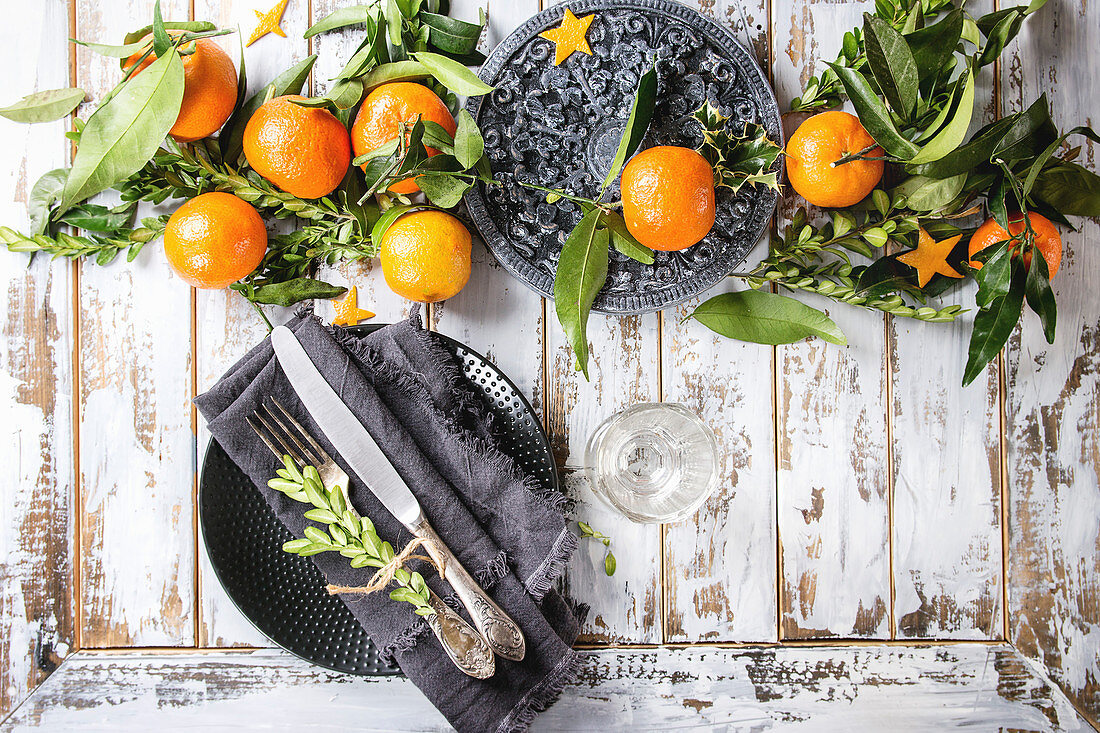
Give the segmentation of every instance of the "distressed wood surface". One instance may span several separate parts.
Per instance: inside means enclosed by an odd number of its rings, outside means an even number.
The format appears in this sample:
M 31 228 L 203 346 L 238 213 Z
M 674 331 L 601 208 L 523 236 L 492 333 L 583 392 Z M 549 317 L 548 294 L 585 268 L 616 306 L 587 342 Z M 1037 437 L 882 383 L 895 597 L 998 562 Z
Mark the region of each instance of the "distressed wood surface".
M 1000 374 L 996 365 L 983 373 L 969 388 L 960 387 L 973 320 L 976 286 L 969 282 L 945 296 L 944 301 L 962 304 L 968 310 L 954 324 L 927 324 L 903 318 L 888 318 L 890 359 L 893 478 L 893 563 L 895 590 L 894 624 L 897 638 L 1003 638 L 1003 568 L 1001 522 L 1001 409 Z M 971 133 L 995 117 L 995 71 L 988 66 L 977 80 L 978 112 L 971 126 Z M 968 12 L 977 16 L 995 9 L 991 0 L 968 4 Z
M 193 518 L 194 437 L 191 424 L 192 290 L 171 272 L 159 244 L 145 248 L 132 264 L 122 257 L 106 268 L 82 262 L 79 283 L 79 414 L 81 438 L 78 469 L 81 515 L 80 527 L 81 637 L 84 647 L 139 645 L 194 645 L 195 529 Z M 111 3 L 80 2 L 76 6 L 76 38 L 111 44 L 152 16 L 152 0 L 121 0 Z M 120 80 L 118 61 L 77 48 L 77 81 L 96 103 Z M 163 14 L 171 18 L 189 18 L 188 0 L 168 0 L 162 3 Z M 139 216 L 171 212 L 171 207 L 140 207 Z M 117 203 L 117 194 L 106 193 L 98 200 Z M 86 104 L 79 112 L 85 117 L 91 111 Z
M 776 492 L 773 389 L 774 351 L 771 347 L 743 343 L 720 337 L 697 323 L 680 322 L 701 301 L 731 287 L 723 285 L 665 314 L 661 323 L 663 400 L 685 404 L 711 426 L 718 440 L 722 464 L 720 487 L 692 519 L 667 526 L 664 533 L 666 613 L 666 640 L 675 642 L 759 640 L 777 640 Z M 743 15 L 738 1 L 717 3 L 699 2 L 698 8 L 726 26 L 751 49 L 764 68 L 768 68 L 769 43 L 768 3 L 746 2 Z M 752 262 L 766 254 L 767 243 L 763 240 L 746 260 Z
M 253 308 L 237 293 L 226 290 L 196 290 L 196 392 L 201 393 L 213 386 L 226 370 L 267 334 L 267 327 Z M 267 646 L 271 643 L 239 612 L 223 590 L 211 567 L 200 535 L 198 543 L 200 601 L 198 622 L 198 643 L 202 646 Z M 270 35 L 259 40 L 244 50 L 249 95 L 258 91 L 284 70 L 309 54 L 309 43 L 301 37 L 309 23 L 307 3 L 292 3 L 287 6 L 281 24 L 287 38 Z M 246 41 L 257 22 L 256 12 L 270 9 L 268 0 L 194 0 L 194 18 L 209 20 L 224 28 L 240 28 L 243 39 L 236 34 L 213 39 L 239 64 L 241 41 Z M 210 436 L 201 415 L 197 419 L 196 466 L 200 472 Z M 274 324 L 289 318 L 290 310 L 265 305 L 265 313 Z M 293 230 L 293 221 L 269 222 L 269 232 L 286 232 Z
M 1100 479 L 1100 298 L 1095 283 L 1100 264 L 1100 222 L 1081 219 L 1079 233 L 1063 232 L 1063 266 L 1052 284 L 1058 303 L 1058 340 L 1052 347 L 1045 343 L 1038 320 L 1029 312 L 1006 350 L 1008 476 L 1011 494 L 1009 564 L 1010 639 L 1026 654 L 1044 662 L 1051 674 L 1095 720 L 1100 719 Z M 1004 114 L 1019 112 L 1045 92 L 1051 104 L 1054 121 L 1061 128 L 1100 122 L 1100 80 L 1093 69 L 1100 44 L 1100 10 L 1095 3 L 1053 0 L 1042 11 L 1041 22 L 1028 22 L 1001 66 Z M 1095 171 L 1100 147 L 1085 140 L 1080 162 Z M 1070 144 L 1081 145 L 1083 138 L 1074 138 Z
M 587 653 L 578 680 L 565 689 L 560 700 L 534 720 L 532 731 L 712 729 L 734 731 L 811 730 L 823 733 L 856 730 L 942 731 L 947 729 L 1065 731 L 1088 729 L 1063 694 L 1006 645 L 957 645 L 944 647 L 901 648 L 897 647 L 608 650 Z M 156 729 L 242 730 L 307 729 L 312 731 L 383 730 L 447 731 L 451 728 L 407 679 L 353 677 L 324 671 L 276 651 L 179 655 L 110 655 L 81 653 L 73 657 L 9 719 L 10 730 L 130 731 Z
M 73 643 L 72 562 L 73 433 L 71 407 L 72 381 L 72 264 L 41 257 L 29 265 L 25 256 L 4 254 L 0 256 L 0 281 L 4 286 L 5 317 L 0 335 L 0 398 L 5 418 L 0 434 L 0 462 L 4 467 L 0 490 L 0 720 L 45 677 Z M 0 43 L 7 51 L 11 83 L 5 89 L 3 105 L 35 90 L 69 85 L 68 56 L 57 42 L 68 33 L 68 7 L 64 0 L 19 5 L 0 30 Z M 66 164 L 69 146 L 62 136 L 69 121 L 28 126 L 0 119 L 5 144 L 0 150 L 0 222 L 26 227 L 26 205 L 31 188 L 42 173 Z
M 889 638 L 891 605 L 884 320 L 881 314 L 841 306 L 816 296 L 799 297 L 812 306 L 825 309 L 849 339 L 847 348 L 816 341 L 777 347 L 776 370 L 778 461 L 778 530 L 780 539 L 781 637 L 790 638 L 841 636 Z M 794 0 L 774 6 L 774 57 L 773 82 L 783 110 L 822 61 L 835 59 L 844 32 L 860 22 L 862 4 L 838 4 L 821 0 Z M 780 214 L 782 227 L 791 213 L 789 200 Z M 784 121 L 788 136 L 801 120 L 789 119 Z

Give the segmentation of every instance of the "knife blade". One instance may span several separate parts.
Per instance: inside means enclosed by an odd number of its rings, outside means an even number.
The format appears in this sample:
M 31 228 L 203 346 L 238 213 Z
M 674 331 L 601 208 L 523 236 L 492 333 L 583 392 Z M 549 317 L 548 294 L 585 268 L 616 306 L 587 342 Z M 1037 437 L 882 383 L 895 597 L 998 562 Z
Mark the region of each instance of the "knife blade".
M 428 540 L 424 547 L 439 569 L 440 574 L 453 588 L 471 617 L 478 631 L 495 653 L 510 660 L 521 661 L 525 655 L 525 640 L 519 627 L 474 580 L 430 525 L 414 495 L 369 432 L 329 384 L 291 330 L 283 325 L 273 329 L 270 337 L 278 362 L 305 407 L 338 454 L 391 514 L 417 537 Z

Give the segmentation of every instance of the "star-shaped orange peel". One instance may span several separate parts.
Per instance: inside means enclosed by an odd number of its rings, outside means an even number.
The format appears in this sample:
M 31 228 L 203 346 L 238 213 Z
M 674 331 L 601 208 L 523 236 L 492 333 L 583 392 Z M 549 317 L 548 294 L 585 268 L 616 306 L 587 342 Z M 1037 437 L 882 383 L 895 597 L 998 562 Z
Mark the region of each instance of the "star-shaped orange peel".
M 559 65 L 564 61 L 575 51 L 579 51 L 588 55 L 592 54 L 586 36 L 589 27 L 595 16 L 592 14 L 578 19 L 567 7 L 560 26 L 543 32 L 538 35 L 555 43 L 556 47 L 554 65 Z
M 922 227 L 919 231 L 917 248 L 898 256 L 898 261 L 916 269 L 918 274 L 918 284 L 922 289 L 936 273 L 953 278 L 964 277 L 947 263 L 946 259 L 956 245 L 961 240 L 962 234 L 936 242 Z
M 335 314 L 332 324 L 342 326 L 351 326 L 375 316 L 373 312 L 358 307 L 357 296 L 357 288 L 353 286 L 342 300 L 333 303 Z
M 256 41 L 269 33 L 274 33 L 282 38 L 287 36 L 280 26 L 281 20 L 289 0 L 279 0 L 268 12 L 254 11 L 259 20 L 259 22 L 246 43 L 246 47 L 251 45 Z

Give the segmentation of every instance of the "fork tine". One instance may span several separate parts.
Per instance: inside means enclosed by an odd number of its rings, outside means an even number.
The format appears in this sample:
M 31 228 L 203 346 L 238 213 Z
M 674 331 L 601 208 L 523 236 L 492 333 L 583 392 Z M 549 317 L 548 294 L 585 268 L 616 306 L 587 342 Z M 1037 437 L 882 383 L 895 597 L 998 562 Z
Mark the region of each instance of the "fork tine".
M 269 436 L 266 430 L 258 421 L 254 415 L 247 415 L 246 421 L 256 434 L 278 459 L 282 459 L 283 453 L 278 449 Z
M 313 465 L 319 465 L 323 462 L 319 456 L 312 454 L 310 450 L 306 448 L 296 431 L 283 420 L 274 410 L 270 404 L 265 404 L 264 406 L 267 416 L 279 429 L 282 433 L 298 450 L 300 455 L 304 457 L 305 461 Z M 300 425 L 296 426 L 304 432 Z M 274 400 L 267 400 L 270 402 Z
M 280 451 L 277 455 L 280 458 L 285 454 L 290 456 L 301 468 L 309 463 L 300 452 L 297 451 L 272 424 L 272 421 L 268 419 L 274 417 L 269 414 L 265 414 L 266 410 L 258 409 L 254 415 L 266 431 L 270 439 L 277 444 Z
M 312 450 L 321 463 L 333 462 L 331 458 L 318 442 L 312 436 L 307 429 L 292 416 L 284 405 L 273 397 L 268 400 L 274 404 L 283 415 L 292 427 L 296 429 L 299 436 Z M 284 422 L 283 427 L 286 427 Z

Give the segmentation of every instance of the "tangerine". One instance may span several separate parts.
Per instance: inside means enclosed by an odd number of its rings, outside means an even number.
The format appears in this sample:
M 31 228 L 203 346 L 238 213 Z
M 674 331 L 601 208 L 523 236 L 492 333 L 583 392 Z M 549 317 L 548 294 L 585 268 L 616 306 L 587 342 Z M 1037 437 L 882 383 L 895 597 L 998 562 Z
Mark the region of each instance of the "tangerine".
M 164 251 L 170 265 L 185 282 L 197 288 L 223 288 L 245 277 L 259 265 L 267 249 L 267 233 L 263 220 L 254 208 L 246 202 L 229 193 L 211 192 L 194 197 L 180 206 L 168 220 L 164 234 Z
M 298 94 L 274 98 L 262 105 L 247 122 L 243 138 L 243 149 L 248 163 L 256 172 L 283 190 L 298 198 L 313 199 L 328 195 L 341 183 L 349 166 L 351 157 L 349 136 L 344 124 L 326 109 L 295 104 L 293 100 L 305 99 Z
M 380 250 L 380 258 L 384 276 L 389 287 L 397 294 L 410 300 L 425 303 L 437 302 L 452 297 L 462 289 L 469 279 L 471 268 L 471 236 L 465 226 L 454 216 L 440 210 L 422 210 L 406 214 L 397 219 L 383 235 Z
M 628 162 L 622 173 L 621 186 L 624 219 L 630 233 L 642 244 L 652 249 L 664 251 L 679 251 L 697 243 L 707 235 L 715 222 L 715 191 L 713 170 L 705 158 L 693 149 L 675 146 L 657 146 L 641 152 Z
M 184 93 L 179 113 L 169 133 L 172 138 L 180 142 L 189 142 L 210 136 L 219 130 L 232 113 L 236 105 L 238 88 L 237 72 L 231 58 L 211 39 L 204 38 L 193 41 L 195 45 L 194 52 L 181 56 L 184 70 Z M 156 53 L 151 53 L 138 67 L 135 73 L 139 73 L 156 60 Z M 138 52 L 126 59 L 123 68 L 128 69 L 135 64 L 143 52 Z
M 882 157 L 882 148 L 876 147 L 864 152 L 876 142 L 864 128 L 857 117 L 847 112 L 834 110 L 817 114 L 805 120 L 791 137 L 786 146 L 786 169 L 788 179 L 794 189 L 809 203 L 820 207 L 837 208 L 852 206 L 869 195 L 882 178 L 884 167 L 883 160 L 857 160 L 838 165 L 834 163 L 847 155 L 863 153 L 869 157 Z
M 402 128 L 402 124 L 420 119 L 437 123 L 453 136 L 456 130 L 456 122 L 447 107 L 439 97 L 424 85 L 412 82 L 394 82 L 381 85 L 371 92 L 361 106 L 351 129 L 351 135 L 354 154 L 358 156 L 376 149 L 396 138 Z M 393 193 L 408 194 L 420 191 L 414 177 L 392 183 L 388 190 Z M 442 152 L 432 147 L 426 147 L 427 155 L 433 156 Z
M 1044 216 L 1034 212 L 1028 212 L 1028 218 L 1035 233 L 1034 246 L 1042 255 L 1048 267 L 1049 278 L 1053 279 L 1059 269 L 1062 256 L 1062 241 L 1056 225 Z M 982 268 L 982 263 L 973 259 L 976 254 L 989 247 L 1017 236 L 1025 231 L 1023 213 L 1017 213 L 1009 218 L 1009 228 L 1008 232 L 991 217 L 976 230 L 970 241 L 968 250 L 972 266 L 976 269 Z M 1023 254 L 1024 265 L 1029 268 L 1032 260 L 1031 250 Z M 1014 253 L 1020 246 L 1015 242 L 1012 246 Z

